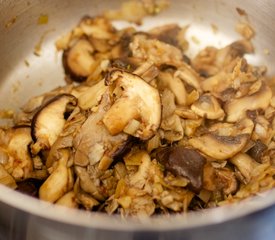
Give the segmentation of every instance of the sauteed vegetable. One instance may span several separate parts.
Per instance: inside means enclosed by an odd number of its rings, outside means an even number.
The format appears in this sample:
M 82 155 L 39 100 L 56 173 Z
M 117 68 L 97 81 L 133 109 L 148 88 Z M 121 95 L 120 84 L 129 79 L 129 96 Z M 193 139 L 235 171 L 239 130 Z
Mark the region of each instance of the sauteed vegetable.
M 244 55 L 253 53 L 254 49 L 250 40 L 253 34 L 252 28 L 245 24 L 238 26 L 238 31 L 244 33 L 242 38 L 220 49 L 210 46 L 204 49 L 191 60 L 186 54 L 188 43 L 185 36 L 186 27 L 173 24 L 156 27 L 146 32 L 141 32 L 132 27 L 117 29 L 112 24 L 113 19 L 121 18 L 140 23 L 140 19 L 128 16 L 122 11 L 110 11 L 101 16 L 94 17 L 84 16 L 75 28 L 56 42 L 57 49 L 63 52 L 62 58 L 67 84 L 44 94 L 31 98 L 14 118 L 14 127 L 0 129 L 0 183 L 43 200 L 63 206 L 130 216 L 177 213 L 214 207 L 238 201 L 275 187 L 275 143 L 274 139 L 275 119 L 275 98 L 268 84 L 265 67 L 250 65 Z M 147 14 L 153 14 L 166 7 L 163 1 L 145 1 L 141 4 L 136 2 L 124 5 L 124 9 L 140 4 L 140 18 Z

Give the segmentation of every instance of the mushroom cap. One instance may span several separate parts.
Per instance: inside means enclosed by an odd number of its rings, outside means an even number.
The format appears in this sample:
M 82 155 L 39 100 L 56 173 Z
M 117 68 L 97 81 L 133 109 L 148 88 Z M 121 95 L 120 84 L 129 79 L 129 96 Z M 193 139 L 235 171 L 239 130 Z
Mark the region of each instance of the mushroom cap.
M 103 122 L 110 134 L 115 135 L 119 133 L 134 119 L 140 122 L 138 129 L 132 135 L 141 139 L 144 140 L 150 139 L 159 127 L 161 118 L 161 107 L 159 91 L 151 86 L 138 76 L 128 72 L 120 70 L 114 70 L 107 76 L 106 81 L 107 84 L 114 87 L 114 92 L 119 91 L 120 96 L 116 96 L 115 102 L 107 112 L 103 118 Z
M 33 150 L 35 153 L 41 149 L 46 149 L 50 148 L 57 139 L 63 128 L 66 121 L 63 115 L 66 113 L 68 105 L 77 106 L 77 99 L 73 95 L 67 94 L 60 94 L 50 100 L 45 104 L 41 106 L 41 108 L 37 111 L 32 120 L 31 127 L 31 133 L 34 143 L 35 141 L 36 146 Z
M 266 83 L 262 82 L 262 86 L 260 88 L 257 92 L 247 96 L 238 99 L 234 99 L 225 104 L 224 108 L 227 115 L 227 119 L 225 119 L 229 122 L 235 122 L 241 119 L 245 116 L 247 110 L 249 110 L 266 109 L 268 106 L 272 97 L 272 92 L 270 88 Z
M 249 138 L 249 134 L 242 134 L 234 137 L 230 136 L 219 136 L 212 134 L 206 134 L 199 137 L 193 138 L 189 140 L 189 144 L 195 148 L 199 150 L 206 155 L 211 157 L 217 160 L 225 160 L 231 157 L 232 157 L 243 149 L 247 142 Z

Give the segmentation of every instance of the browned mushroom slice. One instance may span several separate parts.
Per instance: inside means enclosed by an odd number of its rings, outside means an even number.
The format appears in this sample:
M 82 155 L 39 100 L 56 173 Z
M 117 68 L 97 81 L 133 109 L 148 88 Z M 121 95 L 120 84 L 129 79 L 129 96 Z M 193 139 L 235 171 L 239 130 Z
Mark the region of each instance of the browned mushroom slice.
M 180 66 L 183 62 L 183 55 L 181 51 L 177 48 L 173 46 L 157 40 L 155 39 L 147 39 L 147 37 L 143 35 L 136 35 L 130 45 L 130 48 L 134 57 L 137 58 L 143 59 L 145 61 L 151 61 L 158 66 L 163 65 L 161 64 L 166 64 L 174 66 Z
M 103 96 L 101 101 L 96 112 L 92 113 L 84 123 L 75 137 L 73 143 L 75 150 L 75 154 L 74 161 L 75 165 L 82 166 L 93 165 L 103 160 L 106 164 L 106 160 L 109 159 L 109 166 L 113 158 L 119 151 L 128 139 L 128 134 L 122 133 L 112 137 L 102 122 L 103 117 L 111 106 L 111 101 L 108 90 Z M 104 168 L 109 168 L 108 163 Z
M 220 75 L 224 68 L 231 64 L 236 58 L 241 57 L 246 53 L 252 53 L 254 49 L 250 41 L 245 40 L 241 40 L 232 43 L 224 48 L 219 49 L 212 47 L 208 47 L 204 49 L 196 56 L 192 62 L 192 64 L 196 71 L 200 73 L 201 76 L 208 78 L 215 75 Z M 214 84 L 214 78 L 212 82 Z
M 67 167 L 67 164 L 70 156 L 70 152 L 67 150 L 62 150 L 61 156 L 56 167 L 52 173 L 41 186 L 39 190 L 39 198 L 45 201 L 52 202 L 52 203 L 56 201 L 61 198 L 64 194 L 71 190 L 73 186 L 73 175 L 71 169 Z
M 215 172 L 216 177 L 215 182 L 217 189 L 218 190 L 222 191 L 224 195 L 234 194 L 237 191 L 238 187 L 238 182 L 235 175 L 233 171 L 227 168 L 224 168 L 220 169 L 216 169 Z
M 114 27 L 112 26 L 111 22 L 107 19 L 103 17 L 96 17 L 84 16 L 81 21 L 79 25 L 80 29 L 86 34 L 84 35 L 95 37 L 95 38 L 103 40 L 108 39 L 112 39 L 116 31 Z
M 258 165 L 249 155 L 243 153 L 239 153 L 229 160 L 237 167 L 241 174 L 244 178 L 243 180 L 246 185 L 251 179 L 254 168 Z
M 211 134 L 206 134 L 199 137 L 196 137 L 189 140 L 189 144 L 203 153 L 217 160 L 224 160 L 229 158 L 233 156 L 242 150 L 246 144 L 249 138 L 249 134 L 244 134 L 233 137 L 231 136 L 219 136 Z
M 175 78 L 171 72 L 160 72 L 159 76 L 158 77 L 159 81 L 159 85 L 163 85 L 160 87 L 165 88 L 167 88 L 166 87 L 172 91 L 175 96 L 175 101 L 176 99 L 177 104 L 182 105 L 186 105 L 187 99 L 187 93 L 184 84 L 180 78 L 176 77 Z
M 10 130 L 11 137 L 8 144 L 7 148 L 7 152 L 9 156 L 13 159 L 12 164 L 12 168 L 13 170 L 11 174 L 15 179 L 16 180 L 23 180 L 29 177 L 31 172 L 33 171 L 33 164 L 29 151 L 28 147 L 32 141 L 31 134 L 31 128 L 27 126 L 19 126 Z
M 221 136 L 236 136 L 242 134 L 247 134 L 251 135 L 254 129 L 254 124 L 252 120 L 248 118 L 246 118 L 236 123 L 224 123 L 226 122 L 218 123 L 214 124 L 210 126 L 208 130 L 212 133 Z
M 15 180 L 2 165 L 1 163 L 0 165 L 0 184 L 3 185 L 4 185 L 13 189 L 16 189 L 17 188 L 17 184 L 16 184 Z
M 169 24 L 158 27 L 156 27 L 150 30 L 149 32 L 153 38 L 159 39 L 158 40 L 174 46 L 179 47 L 178 36 L 181 30 L 181 28 L 176 24 Z
M 57 139 L 63 128 L 66 121 L 64 117 L 65 114 L 73 110 L 69 108 L 75 107 L 77 103 L 77 99 L 73 96 L 68 94 L 62 94 L 55 97 L 49 101 L 43 106 L 40 109 L 33 118 L 31 126 L 31 131 L 32 137 L 35 143 L 32 147 L 32 150 L 34 154 L 38 153 L 42 149 L 49 149 Z
M 224 167 L 218 169 L 213 167 L 211 163 L 208 162 L 205 166 L 204 168 L 203 177 L 203 188 L 211 192 L 221 191 L 223 194 L 227 195 L 235 193 L 238 187 L 238 183 L 234 172 L 228 168 Z
M 255 143 L 255 144 L 247 153 L 255 160 L 259 163 L 263 162 L 262 161 L 262 158 L 264 155 L 267 149 L 267 146 L 259 140 L 258 139 Z
M 201 117 L 205 117 L 208 119 L 223 119 L 225 114 L 216 98 L 212 96 L 209 94 L 205 94 L 201 96 L 200 97 L 191 107 L 191 110 L 199 116 Z
M 115 135 L 123 131 L 127 126 L 131 128 L 127 133 L 143 140 L 146 140 L 153 136 L 153 135 L 160 126 L 161 110 L 160 98 L 158 90 L 152 87 L 138 76 L 121 70 L 114 70 L 107 76 L 106 80 L 107 84 L 114 87 L 113 95 L 114 93 L 116 95 L 114 103 L 104 116 L 103 122 L 110 134 Z
M 270 88 L 266 83 L 262 82 L 262 85 L 258 91 L 250 95 L 242 97 L 243 98 L 234 99 L 225 104 L 225 105 L 224 109 L 227 114 L 227 121 L 230 122 L 235 122 L 245 117 L 246 111 L 249 110 L 266 109 L 268 106 L 272 97 L 272 92 Z
M 63 52 L 63 66 L 66 74 L 74 81 L 81 82 L 85 80 L 91 73 L 92 67 L 94 63 L 95 62 L 93 57 L 92 54 L 94 50 L 92 46 L 88 40 L 84 39 L 80 39 L 70 48 Z
M 183 62 L 182 61 L 178 69 L 175 73 L 175 77 L 179 77 L 181 79 L 189 85 L 193 87 L 200 92 L 201 92 L 201 82 L 200 77 L 194 69 L 190 66 Z
M 176 146 L 178 147 L 165 148 L 156 154 L 159 161 L 164 164 L 165 168 L 176 176 L 180 176 L 188 178 L 190 181 L 190 186 L 193 191 L 198 192 L 202 189 L 203 168 L 205 163 L 206 163 L 206 159 L 199 153 L 195 150 L 186 148 L 182 146 Z
M 216 64 L 220 66 L 225 66 L 231 62 L 233 60 L 238 57 L 242 57 L 244 54 L 248 53 L 252 53 L 254 52 L 254 48 L 251 42 L 247 40 L 240 40 L 234 42 L 222 49 L 218 51 L 216 58 Z

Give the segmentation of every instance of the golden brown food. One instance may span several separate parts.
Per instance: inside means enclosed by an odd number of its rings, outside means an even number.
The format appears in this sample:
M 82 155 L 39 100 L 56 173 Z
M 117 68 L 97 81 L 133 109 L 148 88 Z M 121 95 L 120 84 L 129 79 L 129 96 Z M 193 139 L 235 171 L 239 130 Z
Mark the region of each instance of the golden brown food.
M 140 17 L 135 19 L 125 15 L 125 11 L 109 11 L 102 17 L 84 17 L 71 32 L 57 41 L 57 49 L 63 52 L 63 63 L 67 85 L 31 99 L 21 108 L 21 112 L 14 116 L 14 128 L 0 128 L 0 182 L 10 187 L 53 203 L 71 208 L 83 208 L 87 210 L 134 216 L 175 213 L 214 207 L 237 201 L 270 189 L 275 186 L 274 174 L 275 146 L 275 98 L 266 80 L 266 68 L 249 65 L 243 54 L 251 54 L 254 50 L 250 40 L 254 32 L 246 25 L 239 26 L 238 30 L 243 32 L 244 38 L 220 49 L 209 46 L 191 60 L 185 54 L 187 43 L 184 37 L 185 28 L 175 24 L 159 26 L 146 32 L 141 32 L 132 27 L 116 30 L 110 19 L 124 18 L 140 23 L 140 18 L 147 14 L 154 14 L 161 1 L 143 1 Z M 124 4 L 125 9 L 133 7 L 138 3 Z

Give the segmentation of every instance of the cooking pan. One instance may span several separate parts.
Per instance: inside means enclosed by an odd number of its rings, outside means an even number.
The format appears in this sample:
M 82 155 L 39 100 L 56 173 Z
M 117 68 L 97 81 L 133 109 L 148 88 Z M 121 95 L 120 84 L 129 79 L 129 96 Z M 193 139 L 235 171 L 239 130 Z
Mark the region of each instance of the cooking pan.
M 123 219 L 119 217 L 67 209 L 49 204 L 27 196 L 0 185 L 0 239 L 24 240 L 49 239 L 128 239 L 187 239 L 275 239 L 275 190 L 260 194 L 251 199 L 238 204 L 192 213 L 167 217 L 156 217 L 149 219 Z M 84 14 L 95 15 L 107 9 L 117 8 L 123 1 L 93 0 L 83 0 L 79 1 L 67 0 L 34 0 L 30 1 L 20 0 L 15 1 L 0 0 L 0 100 L 1 108 L 16 110 L 29 98 L 64 84 L 64 75 L 61 64 L 61 57 L 55 50 L 54 41 L 73 27 Z M 255 55 L 248 57 L 248 61 L 254 64 L 267 66 L 269 75 L 275 75 L 275 44 L 275 1 L 271 0 L 234 0 L 230 1 L 220 0 L 171 0 L 171 7 L 166 11 L 155 17 L 151 17 L 144 20 L 144 25 L 139 29 L 147 29 L 153 26 L 168 23 L 190 24 L 192 27 L 187 37 L 191 39 L 195 37 L 198 41 L 191 41 L 188 55 L 192 57 L 198 50 L 210 45 L 221 47 L 239 38 L 234 29 L 236 22 L 244 18 L 256 29 L 256 36 L 253 42 L 256 49 Z M 39 57 L 36 50 L 39 50 Z

